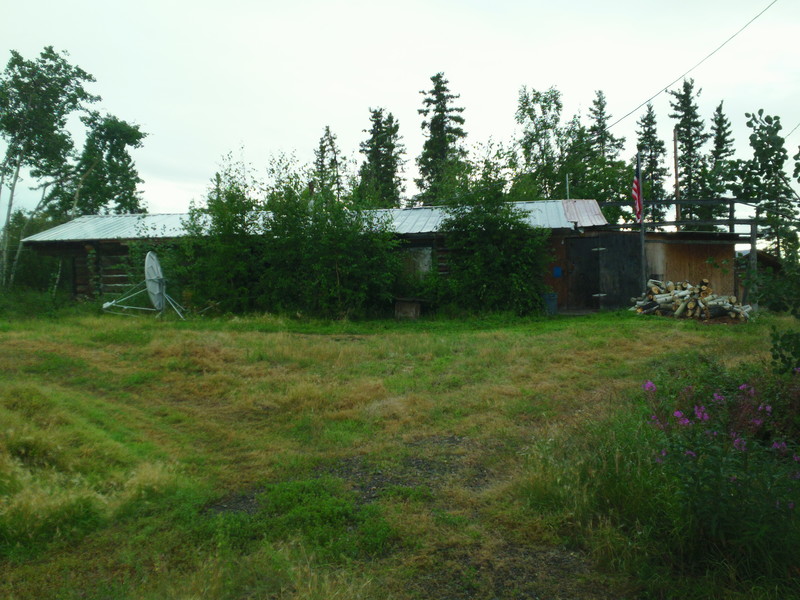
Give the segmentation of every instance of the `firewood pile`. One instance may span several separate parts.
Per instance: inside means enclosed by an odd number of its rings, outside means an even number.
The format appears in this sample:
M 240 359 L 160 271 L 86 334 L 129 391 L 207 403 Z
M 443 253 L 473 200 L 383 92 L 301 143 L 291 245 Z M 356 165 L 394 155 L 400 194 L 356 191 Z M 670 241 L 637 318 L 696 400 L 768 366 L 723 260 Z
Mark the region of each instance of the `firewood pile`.
M 749 319 L 753 308 L 749 305 L 742 306 L 735 296 L 719 295 L 714 293 L 707 279 L 703 279 L 696 285 L 686 282 L 657 281 L 652 279 L 647 282 L 647 289 L 641 297 L 630 299 L 634 305 L 629 309 L 640 314 L 650 314 L 680 318 L 692 318 L 702 320 L 722 319 L 726 318 L 744 321 Z

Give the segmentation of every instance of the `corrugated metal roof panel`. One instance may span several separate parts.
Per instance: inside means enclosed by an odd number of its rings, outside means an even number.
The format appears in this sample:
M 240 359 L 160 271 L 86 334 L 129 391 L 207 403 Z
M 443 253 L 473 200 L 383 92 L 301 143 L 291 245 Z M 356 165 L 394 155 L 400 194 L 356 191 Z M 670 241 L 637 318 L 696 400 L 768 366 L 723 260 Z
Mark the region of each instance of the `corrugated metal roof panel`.
M 130 239 L 153 238 L 171 238 L 185 236 L 186 232 L 182 222 L 189 216 L 185 214 L 136 214 L 132 215 L 87 215 L 79 217 L 69 222 L 25 238 L 24 242 L 51 242 L 68 241 Z
M 24 242 L 59 242 L 93 240 L 124 240 L 150 238 L 172 238 L 186 236 L 185 224 L 188 214 L 145 214 L 141 215 L 87 215 L 53 228 L 25 238 Z M 595 200 L 543 200 L 515 203 L 515 207 L 524 213 L 526 222 L 533 226 L 551 229 L 569 229 L 607 224 Z M 395 231 L 402 235 L 436 233 L 447 213 L 442 207 L 424 206 L 405 209 L 384 209 L 375 211 L 377 216 L 389 218 Z
M 578 199 L 572 200 L 563 200 L 564 210 L 567 220 L 575 223 L 579 227 L 603 226 L 608 224 L 598 204 L 595 200 Z

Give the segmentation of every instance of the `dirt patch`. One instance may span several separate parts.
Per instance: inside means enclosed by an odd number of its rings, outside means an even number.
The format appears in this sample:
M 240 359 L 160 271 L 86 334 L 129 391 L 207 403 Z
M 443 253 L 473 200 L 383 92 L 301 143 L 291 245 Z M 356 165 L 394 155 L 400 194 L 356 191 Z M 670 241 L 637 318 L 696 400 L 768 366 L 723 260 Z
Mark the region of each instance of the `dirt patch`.
M 620 598 L 619 589 L 613 589 L 602 581 L 598 581 L 589 559 L 582 554 L 558 548 L 540 548 L 512 545 L 504 545 L 497 548 L 480 550 L 456 547 L 443 548 L 428 557 L 426 563 L 418 565 L 418 572 L 406 582 L 409 595 L 414 598 L 447 598 L 451 600 L 465 600 L 478 598 L 505 599 L 557 599 L 608 600 Z
M 258 496 L 265 490 L 261 488 L 242 493 L 232 493 L 224 497 L 218 501 L 205 507 L 204 512 L 208 514 L 240 513 L 255 514 L 259 509 Z
M 357 494 L 359 503 L 368 503 L 376 500 L 385 492 L 393 488 L 409 488 L 426 487 L 432 491 L 455 481 L 475 490 L 485 486 L 491 479 L 491 475 L 487 469 L 471 460 L 468 450 L 475 445 L 469 438 L 457 436 L 432 436 L 408 441 L 404 446 L 413 452 L 399 460 L 397 464 L 384 467 L 378 467 L 370 463 L 367 457 L 358 456 L 342 459 L 335 464 L 319 469 L 317 473 L 341 478 Z

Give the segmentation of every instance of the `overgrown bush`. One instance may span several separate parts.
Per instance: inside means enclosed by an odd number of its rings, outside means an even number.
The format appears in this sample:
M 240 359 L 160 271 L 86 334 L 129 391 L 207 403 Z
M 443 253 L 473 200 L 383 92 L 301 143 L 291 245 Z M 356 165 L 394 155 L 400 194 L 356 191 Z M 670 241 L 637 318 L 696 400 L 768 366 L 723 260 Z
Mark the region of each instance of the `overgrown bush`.
M 800 431 L 800 375 L 775 375 L 761 368 L 741 367 L 729 370 L 712 361 L 690 357 L 691 368 L 667 366 L 655 379 L 644 383 L 646 402 L 629 404 L 590 423 L 535 442 L 527 453 L 529 464 L 515 491 L 527 512 L 566 541 L 588 548 L 600 564 L 636 574 L 646 592 L 661 598 L 666 589 L 676 597 L 728 597 L 730 591 L 753 591 L 763 584 L 776 592 L 770 598 L 800 587 Z
M 782 386 L 776 389 L 775 382 L 753 385 L 744 382 L 735 389 L 699 390 L 688 386 L 675 397 L 661 397 L 655 384 L 649 381 L 644 386 L 652 411 L 650 422 L 659 433 L 654 462 L 663 471 L 676 498 L 675 530 L 673 534 L 682 567 L 700 572 L 723 565 L 734 570 L 739 577 L 753 579 L 760 576 L 783 577 L 800 567 L 797 551 L 800 546 L 800 452 L 796 444 L 796 409 L 800 387 L 793 381 L 781 380 Z
M 544 308 L 543 295 L 547 290 L 543 278 L 549 259 L 546 246 L 551 231 L 531 226 L 525 222 L 523 214 L 507 202 L 500 181 L 482 181 L 456 204 L 448 208 L 448 215 L 442 227 L 448 249 L 449 275 L 439 281 L 438 298 L 441 303 L 453 303 L 470 310 L 481 311 L 512 311 L 521 315 L 539 312 Z
M 262 199 L 257 198 L 257 185 L 247 180 L 246 172 L 238 167 L 228 169 L 218 176 L 204 206 L 193 208 L 187 225 L 190 234 L 178 248 L 177 277 L 190 304 L 200 306 L 213 302 L 226 312 L 266 311 L 271 312 L 299 312 L 330 317 L 340 317 L 383 310 L 390 306 L 393 288 L 400 269 L 400 259 L 395 252 L 397 241 L 387 224 L 373 218 L 373 214 L 336 197 L 326 190 L 313 194 L 299 187 L 300 177 L 284 177 L 281 184 Z
M 218 301 L 226 312 L 234 312 L 258 310 L 259 291 L 257 287 L 265 260 L 265 241 L 261 222 L 260 203 L 254 194 L 252 182 L 248 180 L 246 171 L 239 166 L 228 166 L 218 174 L 203 206 L 192 206 L 186 226 L 189 234 L 180 245 L 180 262 L 187 267 L 172 275 L 183 281 L 193 304 L 198 306 Z
M 390 304 L 394 285 L 400 271 L 400 258 L 396 251 L 398 243 L 388 224 L 376 219 L 373 214 L 324 194 L 319 194 L 310 205 L 297 195 L 285 197 L 282 202 L 274 203 L 266 228 L 266 263 L 260 278 L 261 302 L 267 310 L 298 310 L 320 315 L 338 317 L 386 309 Z

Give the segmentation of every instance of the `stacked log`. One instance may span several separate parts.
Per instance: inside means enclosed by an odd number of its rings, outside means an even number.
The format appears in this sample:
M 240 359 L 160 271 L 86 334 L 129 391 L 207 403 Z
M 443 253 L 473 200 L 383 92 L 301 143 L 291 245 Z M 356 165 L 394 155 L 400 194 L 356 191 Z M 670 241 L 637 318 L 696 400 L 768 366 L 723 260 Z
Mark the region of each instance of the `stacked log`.
M 708 320 L 726 318 L 746 321 L 751 317 L 752 307 L 738 302 L 736 296 L 721 295 L 715 294 L 708 279 L 702 279 L 697 285 L 686 281 L 678 282 L 666 281 L 664 282 L 650 279 L 647 283 L 647 288 L 641 297 L 630 299 L 634 305 L 630 310 L 642 314 L 650 314 L 680 318 L 689 318 Z

